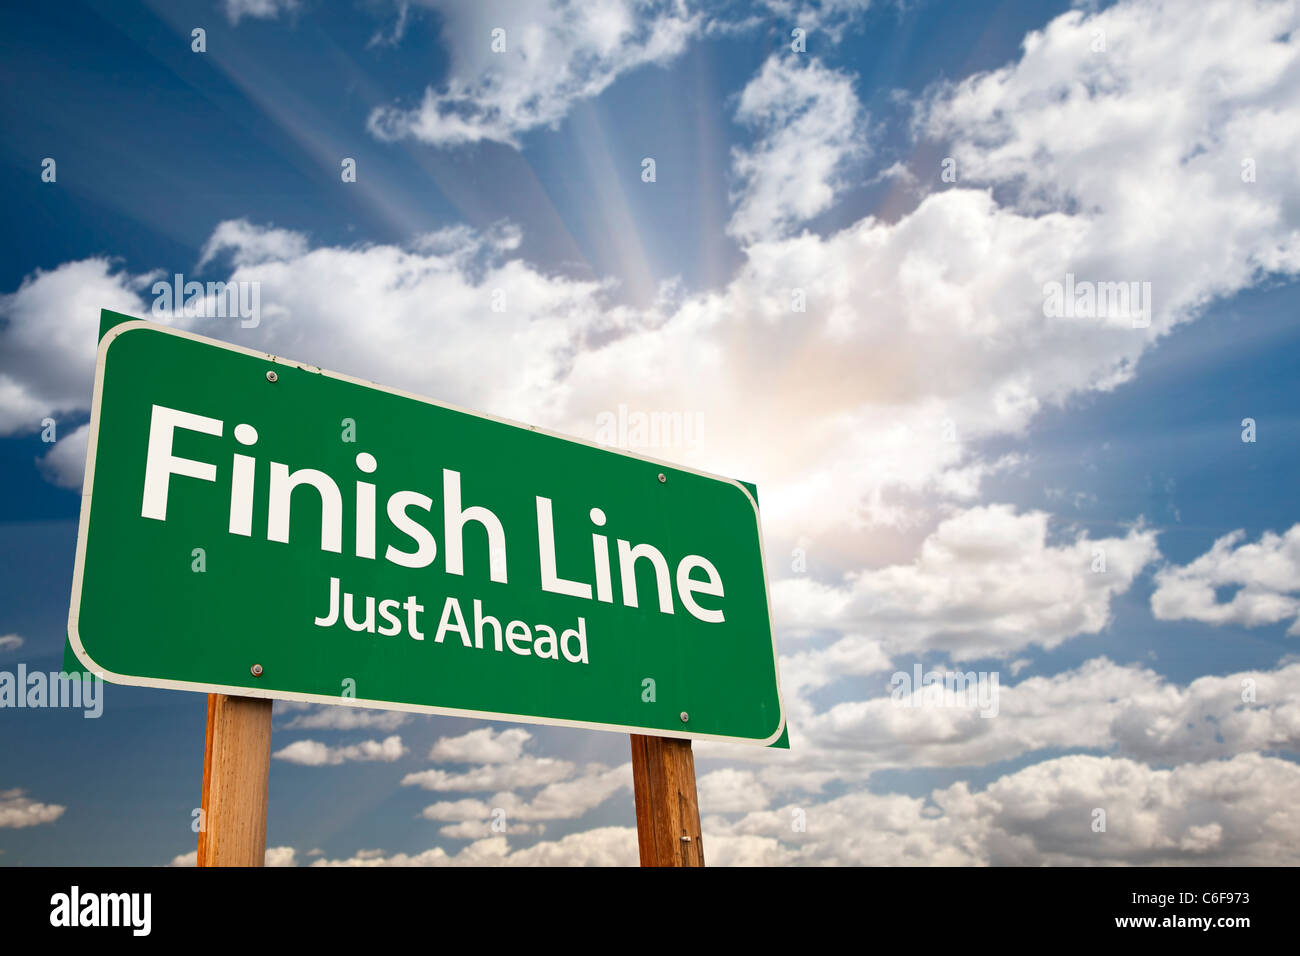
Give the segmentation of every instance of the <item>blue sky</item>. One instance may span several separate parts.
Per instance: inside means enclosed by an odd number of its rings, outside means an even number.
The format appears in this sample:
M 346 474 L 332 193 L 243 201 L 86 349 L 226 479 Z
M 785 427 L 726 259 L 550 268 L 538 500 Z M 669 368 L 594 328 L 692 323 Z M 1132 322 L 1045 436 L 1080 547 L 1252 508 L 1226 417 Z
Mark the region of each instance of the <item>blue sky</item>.
M 1300 526 L 1291 486 L 1300 463 L 1300 396 L 1294 386 L 1300 237 L 1298 8 L 1294 2 L 1100 3 L 796 2 L 749 5 L 609 0 L 579 15 L 566 4 L 226 1 L 164 4 L 63 3 L 0 12 L 5 84 L 0 160 L 8 213 L 0 229 L 0 670 L 61 666 L 99 307 L 149 316 L 152 280 L 173 275 L 261 282 L 262 319 L 167 317 L 201 333 L 592 439 L 598 414 L 621 405 L 701 415 L 704 440 L 647 452 L 759 484 L 792 749 L 787 753 L 696 745 L 707 855 L 715 863 L 1294 863 L 1300 820 L 1280 795 L 1297 784 Z M 634 862 L 627 738 L 614 734 L 383 714 L 350 728 L 322 710 L 277 709 L 273 752 L 314 741 L 272 761 L 268 842 L 280 862 Z M 206 699 L 179 692 L 108 687 L 103 715 L 0 708 L 0 864 L 164 864 L 193 851 Z M 890 676 L 915 664 L 1000 675 L 1001 711 L 989 719 L 958 706 L 900 706 Z M 1085 281 L 1151 283 L 1150 323 L 1046 316 L 1043 287 L 1069 273 Z M 355 744 L 396 738 L 396 759 L 357 759 Z M 494 806 L 507 806 L 508 835 L 486 830 Z M 497 288 L 512 302 L 503 316 L 488 305 Z M 58 443 L 41 441 L 43 418 L 56 420 Z M 356 183 L 340 181 L 343 158 L 356 160 Z M 57 160 L 57 181 L 42 182 L 43 158 Z M 499 25 L 508 51 L 487 49 Z

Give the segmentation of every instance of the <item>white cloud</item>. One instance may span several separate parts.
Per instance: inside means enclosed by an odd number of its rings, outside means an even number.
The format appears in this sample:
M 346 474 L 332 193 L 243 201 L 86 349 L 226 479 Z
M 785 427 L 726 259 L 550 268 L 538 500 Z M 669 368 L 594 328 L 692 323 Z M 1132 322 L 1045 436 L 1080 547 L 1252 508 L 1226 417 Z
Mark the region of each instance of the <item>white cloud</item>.
M 726 838 L 748 837 L 755 841 L 753 856 L 761 863 L 862 865 L 996 865 L 1179 864 L 1294 865 L 1300 860 L 1300 815 L 1287 795 L 1300 781 L 1300 765 L 1246 753 L 1231 759 L 1158 770 L 1128 759 L 1079 755 L 1048 760 L 1000 778 L 979 792 L 962 782 L 920 798 L 856 791 L 818 805 L 796 804 L 748 815 L 731 824 L 714 818 L 705 829 L 705 852 Z M 1105 833 L 1092 830 L 1095 809 L 1105 810 Z M 795 831 L 796 810 L 803 810 L 806 832 Z
M 568 835 L 557 841 L 544 842 L 510 853 L 502 862 L 512 865 L 543 866 L 549 867 L 566 866 L 631 866 L 640 863 L 635 828 L 605 827 Z
M 782 693 L 786 711 L 787 727 L 792 734 L 801 735 L 804 722 L 815 715 L 816 709 L 809 700 L 810 693 L 838 681 L 864 678 L 892 671 L 891 661 L 884 651 L 881 641 L 851 632 L 826 646 L 792 654 L 781 654 L 779 661 Z M 788 614 L 788 602 L 781 602 L 778 619 L 786 621 L 811 620 Z
M 727 230 L 742 241 L 778 237 L 792 226 L 831 207 L 847 161 L 866 152 L 859 133 L 861 110 L 850 76 L 824 67 L 816 58 L 807 61 L 793 54 L 770 57 L 741 93 L 736 115 L 739 122 L 757 128 L 760 136 L 752 148 L 733 150 L 733 168 L 742 185 L 732 200 L 736 206 Z
M 88 410 L 93 380 L 95 349 L 101 308 L 132 313 L 141 310 L 139 294 L 150 279 L 149 275 L 134 276 L 117 270 L 110 259 L 98 257 L 63 264 L 51 270 L 38 269 L 24 279 L 17 291 L 0 296 L 0 315 L 8 321 L 0 331 L 0 436 L 36 431 L 45 416 L 60 417 L 62 413 Z
M 492 764 L 476 767 L 463 774 L 434 769 L 409 774 L 401 780 L 403 785 L 416 785 L 431 791 L 477 792 L 521 789 L 559 782 L 569 778 L 576 768 L 572 762 L 558 759 L 523 755 L 509 762 Z
M 1300 834 L 1300 816 L 1288 796 L 1300 782 L 1300 765 L 1254 753 L 1160 769 L 1124 757 L 1072 756 L 1041 762 L 997 779 L 979 791 L 962 782 L 918 797 L 858 790 L 820 803 L 793 803 L 732 819 L 705 815 L 705 856 L 709 865 L 1056 865 L 1131 864 L 1296 865 Z M 480 839 L 451 856 L 441 847 L 413 855 L 364 850 L 342 860 L 316 860 L 314 866 L 599 865 L 637 865 L 636 829 L 606 826 L 511 851 L 509 835 L 535 835 L 539 828 L 510 821 L 508 833 Z M 491 806 L 467 799 L 430 818 L 451 821 L 442 834 L 465 840 L 484 833 Z M 700 783 L 730 793 L 756 780 L 707 773 Z M 1105 832 L 1092 830 L 1097 808 L 1105 811 Z
M 513 762 L 521 759 L 523 747 L 533 736 L 528 731 L 517 727 L 499 731 L 487 726 L 456 737 L 439 739 L 434 745 L 428 758 L 437 762 L 489 764 Z
M 408 722 L 410 714 L 403 712 L 368 709 L 344 705 L 325 705 L 311 712 L 297 715 L 284 725 L 286 729 L 327 729 L 343 731 L 361 729 L 391 731 Z
M 15 633 L 0 636 L 0 652 L 6 652 L 16 650 L 24 644 L 24 639 L 19 635 Z
M 980 791 L 963 782 L 917 797 L 856 791 L 818 804 L 794 803 L 745 815 L 733 821 L 707 815 L 703 826 L 705 859 L 712 866 L 765 865 L 1084 865 L 1105 864 L 1296 865 L 1300 860 L 1300 814 L 1289 797 L 1300 783 L 1300 765 L 1254 753 L 1225 760 L 1193 763 L 1172 769 L 1156 769 L 1130 759 L 1079 755 L 1051 759 L 998 778 Z M 511 851 L 507 834 L 480 839 L 453 855 L 438 847 L 415 854 L 363 850 L 346 859 L 318 859 L 313 866 L 636 865 L 638 858 L 635 828 L 605 826 Z M 1097 809 L 1105 811 L 1105 832 L 1093 830 Z M 478 824 L 455 832 L 481 833 Z
M 483 820 L 468 820 L 438 828 L 439 835 L 453 839 L 470 840 L 490 839 L 500 831 L 512 836 L 539 835 L 545 831 L 545 824 L 532 824 L 516 823 L 512 825 L 507 823 L 503 832 L 499 825 L 494 829 L 494 821 L 490 819 Z
M 1300 200 L 1300 183 L 1281 173 L 1293 157 L 1300 106 L 1293 94 L 1300 12 L 1294 2 L 1219 0 L 1202 4 L 1192 18 L 1176 5 L 1141 2 L 1118 3 L 1092 15 L 1074 9 L 1026 37 L 1022 59 L 1010 66 L 965 80 L 938 96 L 923 121 L 929 133 L 951 140 L 961 180 L 1017 185 L 1019 208 L 1038 212 L 1075 208 L 1107 244 L 1061 233 L 1077 273 L 1095 278 L 1152 280 L 1163 311 L 1173 313 L 1249 283 L 1258 269 L 1294 272 L 1300 267 L 1300 236 L 1285 214 Z M 1242 182 L 1242 161 L 1253 158 L 1259 172 L 1256 183 Z M 1093 51 L 1096 34 L 1104 33 L 1105 51 Z
M 570 780 L 546 785 L 528 801 L 517 803 L 513 809 L 507 807 L 507 814 L 513 818 L 531 820 L 575 819 L 621 792 L 631 793 L 633 780 L 630 762 L 611 769 L 594 763 L 587 766 L 581 775 Z
M 1248 865 L 1295 865 L 1300 813 L 1280 796 L 1300 783 L 1300 766 L 1286 761 L 1249 754 L 1227 761 L 1190 764 L 1170 770 L 1154 770 L 1134 761 L 1080 756 L 1059 758 L 1003 778 L 973 797 L 975 815 L 989 825 L 983 840 L 990 863 L 1002 865 L 1125 862 L 1136 864 L 1201 863 Z M 961 784 L 937 799 L 949 813 L 961 810 L 968 797 Z M 1091 825 L 1095 808 L 1106 810 L 1106 833 L 1093 833 Z
M 233 25 L 237 25 L 242 17 L 248 17 L 254 19 L 276 19 L 281 12 L 291 12 L 297 9 L 299 0 L 224 0 L 224 7 L 228 20 Z
M 1109 623 L 1111 598 L 1128 590 L 1136 575 L 1157 555 L 1155 533 L 1135 527 L 1123 537 L 1092 539 L 1080 531 L 1072 542 L 1057 546 L 1048 543 L 1049 516 L 1043 512 L 1016 513 L 1010 506 L 995 505 L 970 508 L 944 521 L 924 541 L 914 562 L 852 573 L 842 588 L 834 589 L 799 580 L 777 582 L 773 597 L 778 610 L 789 604 L 804 612 L 804 625 L 841 626 L 859 631 L 889 653 L 940 651 L 959 661 L 984 656 L 1007 657 L 1033 644 L 1050 650 L 1074 635 L 1098 633 Z M 851 652 L 841 648 L 809 656 L 814 659 L 829 653 L 843 660 Z M 868 661 L 873 669 L 879 662 L 879 650 L 872 647 Z M 1104 556 L 1105 572 L 1095 572 L 1099 551 Z M 810 591 L 818 600 L 808 601 Z
M 337 765 L 354 761 L 375 761 L 392 762 L 401 758 L 407 752 L 399 735 L 392 735 L 382 741 L 370 740 L 356 744 L 334 747 L 312 740 L 297 741 L 274 753 L 274 757 L 292 763 L 309 766 Z
M 1300 528 L 1300 522 L 1282 535 L 1265 532 L 1256 543 L 1245 542 L 1245 531 L 1238 530 L 1217 539 L 1209 551 L 1185 565 L 1169 565 L 1155 575 L 1156 588 L 1151 598 L 1152 614 L 1160 620 L 1194 620 L 1217 625 L 1229 624 L 1244 627 L 1256 627 L 1294 618 L 1288 634 L 1300 633 Z M 1216 595 L 1216 588 L 1239 587 L 1229 600 L 1220 602 Z
M 40 803 L 26 797 L 23 789 L 0 790 L 0 828 L 23 828 L 53 822 L 62 816 L 67 808 L 61 805 Z
M 440 821 L 481 821 L 491 817 L 494 807 L 483 801 L 469 798 L 452 801 L 443 801 L 427 806 L 420 814 L 426 819 Z
M 770 798 L 766 787 L 753 771 L 725 768 L 697 776 L 697 792 L 701 816 L 716 813 L 743 812 L 767 807 Z
M 295 848 L 282 846 L 280 847 L 270 847 L 265 850 L 264 863 L 265 867 L 292 867 L 297 865 Z M 171 867 L 197 867 L 197 850 L 192 850 L 175 856 L 167 866 Z
M 1262 750 L 1285 750 L 1300 753 L 1300 701 L 1290 690 L 1300 678 L 1300 663 L 1274 671 L 1200 677 L 1183 689 L 1142 666 L 1120 666 L 1100 657 L 1059 675 L 1030 678 L 1013 685 L 999 683 L 996 716 L 982 717 L 978 706 L 937 706 L 915 701 L 905 707 L 886 692 L 875 699 L 837 703 L 821 714 L 800 723 L 800 731 L 825 762 L 863 771 L 887 767 L 980 766 L 1043 750 L 1091 749 L 1109 751 L 1168 765 Z M 1243 700 L 1243 689 L 1253 687 L 1254 700 Z
M 788 693 L 798 694 L 808 690 L 823 687 L 839 678 L 867 676 L 891 670 L 891 659 L 885 654 L 880 640 L 868 638 L 858 634 L 848 634 L 823 648 L 782 656 L 781 661 L 782 687 Z M 830 596 L 828 600 L 833 606 L 836 599 Z
M 307 238 L 300 233 L 268 226 L 257 226 L 244 219 L 223 221 L 218 225 L 204 245 L 198 264 L 199 269 L 228 252 L 235 267 L 256 265 L 271 262 L 282 262 L 301 257 L 307 252 Z
M 476 841 L 452 856 L 439 847 L 416 854 L 397 853 L 390 856 L 358 854 L 346 860 L 315 860 L 312 866 L 357 866 L 361 867 L 402 866 L 477 866 L 500 865 L 537 866 L 633 866 L 639 862 L 635 828 L 603 827 L 569 835 L 557 841 L 539 843 L 529 848 L 510 851 L 506 835 Z
M 1250 751 L 1283 751 L 1300 754 L 1300 699 L 1294 691 L 1300 678 L 1300 663 L 1290 663 L 1271 671 L 1249 671 L 1221 676 L 1206 675 L 1191 682 L 1184 690 L 1163 683 L 1123 703 L 1111 720 L 1109 732 L 1120 752 L 1148 761 L 1166 764 L 1228 756 Z
M 268 848 L 265 852 L 265 867 L 292 867 L 297 865 L 295 848 L 283 846 Z
M 520 262 L 500 258 L 518 243 L 518 231 L 504 224 L 481 235 L 462 229 L 417 238 L 414 251 L 391 246 L 303 251 L 306 239 L 230 221 L 216 227 L 206 251 L 230 253 L 232 282 L 261 282 L 262 321 L 257 328 L 241 329 L 237 320 L 161 315 L 165 322 L 276 354 L 315 353 L 312 363 L 518 419 L 544 410 L 556 402 L 554 378 L 586 331 L 610 324 L 597 299 L 602 285 L 547 276 Z M 89 409 L 100 307 L 153 319 L 150 283 L 161 275 L 115 272 L 107 259 L 88 259 L 32 273 L 13 294 L 0 296 L 0 315 L 9 321 L 0 331 L 0 435 L 36 430 L 43 416 Z M 47 472 L 70 482 L 79 469 L 70 452 L 47 456 Z M 428 325 L 428 302 L 439 302 L 438 333 L 413 350 L 410 330 Z M 479 359 L 491 352 L 502 362 L 513 351 L 508 371 L 486 377 L 478 372 Z M 507 293 L 508 312 L 491 312 L 493 291 L 499 288 Z
M 45 455 L 37 460 L 37 464 L 46 480 L 60 487 L 79 492 L 82 491 L 89 436 L 89 424 L 84 424 L 79 426 L 70 433 L 59 438 Z
M 428 86 L 420 103 L 412 108 L 387 107 L 374 110 L 367 123 L 371 132 L 383 139 L 413 138 L 440 146 L 490 140 L 518 146 L 519 135 L 537 127 L 554 126 L 567 115 L 574 102 L 594 98 L 621 75 L 646 64 L 665 64 L 678 56 L 703 24 L 699 15 L 690 13 L 684 0 L 558 0 L 522 3 L 517 0 L 484 0 L 470 5 L 446 0 L 422 0 L 441 18 L 444 46 L 452 61 L 446 81 L 439 87 Z M 493 52 L 493 30 L 504 30 L 504 52 Z
M 997 674 L 996 715 L 983 718 L 985 701 L 947 697 L 940 703 L 921 695 L 896 698 L 888 674 L 853 688 L 857 695 L 819 710 L 786 690 L 792 748 L 784 751 L 711 743 L 696 744 L 697 764 L 716 767 L 718 760 L 753 767 L 761 787 L 743 796 L 754 810 L 764 807 L 767 795 L 803 794 L 812 799 L 832 780 L 862 786 L 879 770 L 924 767 L 978 767 L 1051 751 L 1086 750 L 1141 760 L 1159 766 L 1226 758 L 1254 751 L 1300 753 L 1300 698 L 1292 691 L 1300 677 L 1300 662 L 1286 663 L 1271 671 L 1245 671 L 1219 676 L 1203 676 L 1183 687 L 1138 664 L 1118 665 L 1103 656 L 1059 674 L 1029 678 L 1012 685 L 1004 672 Z M 713 813 L 732 812 L 718 806 L 704 808 Z M 978 672 L 967 671 L 967 680 L 979 679 Z
M 1163 864 L 1297 865 L 1300 842 L 1300 815 L 1288 797 L 1300 783 L 1300 767 L 1287 761 L 1246 753 L 1229 760 L 1188 764 L 1171 770 L 1155 769 L 1129 759 L 1080 755 L 1052 759 L 999 778 L 980 791 L 962 782 L 921 797 L 856 791 L 819 804 L 796 803 L 748 814 L 732 822 L 712 815 L 704 819 L 704 852 L 709 865 L 1014 865 Z M 638 860 L 634 828 L 598 828 L 511 852 L 506 835 L 482 840 L 451 856 L 439 847 L 416 855 L 360 853 L 349 859 L 315 861 L 320 866 L 557 865 L 635 865 Z M 1094 810 L 1105 810 L 1106 832 L 1093 831 Z
M 598 764 L 588 765 L 580 776 L 545 786 L 531 799 L 522 798 L 510 792 L 500 792 L 483 801 L 471 799 L 439 802 L 426 807 L 422 813 L 426 819 L 441 821 L 465 821 L 489 819 L 495 809 L 504 810 L 507 822 L 520 821 L 527 822 L 576 819 L 621 791 L 630 791 L 632 786 L 631 763 L 610 769 Z
M 457 773 L 436 769 L 408 773 L 401 784 L 437 792 L 492 793 L 484 799 L 444 800 L 426 807 L 421 814 L 425 819 L 454 823 L 455 827 L 445 827 L 439 832 L 462 840 L 493 835 L 489 825 L 503 818 L 511 834 L 540 833 L 542 827 L 531 827 L 534 822 L 562 819 L 576 819 L 619 792 L 631 789 L 631 764 L 610 768 L 594 763 L 580 769 L 571 761 L 523 754 L 523 748 L 533 735 L 520 727 L 499 731 L 487 727 L 456 737 L 439 739 L 431 750 L 429 758 L 437 762 L 477 764 L 465 772 Z M 520 797 L 515 791 L 541 788 L 530 798 Z

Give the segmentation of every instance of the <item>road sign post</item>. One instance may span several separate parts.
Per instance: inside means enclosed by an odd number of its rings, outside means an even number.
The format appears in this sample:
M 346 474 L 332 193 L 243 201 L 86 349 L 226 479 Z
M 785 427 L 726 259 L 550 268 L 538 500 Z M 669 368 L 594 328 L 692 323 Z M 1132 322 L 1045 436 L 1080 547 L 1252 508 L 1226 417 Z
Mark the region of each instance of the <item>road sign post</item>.
M 642 866 L 669 867 L 700 867 L 705 866 L 691 740 L 631 735 L 631 744 L 639 855 Z
M 272 700 L 212 694 L 208 697 L 208 707 L 200 822 L 197 851 L 197 866 L 263 866 L 265 853 L 272 705 Z

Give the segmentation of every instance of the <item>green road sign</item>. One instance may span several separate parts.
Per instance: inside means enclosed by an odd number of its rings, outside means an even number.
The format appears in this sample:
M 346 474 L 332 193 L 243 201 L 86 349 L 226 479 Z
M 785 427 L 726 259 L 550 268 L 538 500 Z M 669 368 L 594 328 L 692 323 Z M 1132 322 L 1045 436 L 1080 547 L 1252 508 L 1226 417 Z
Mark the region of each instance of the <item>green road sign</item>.
M 756 501 L 742 484 L 485 416 L 170 328 L 107 313 L 98 356 L 69 628 L 70 645 L 84 666 L 118 683 L 595 728 L 658 735 L 772 744 L 784 727 Z

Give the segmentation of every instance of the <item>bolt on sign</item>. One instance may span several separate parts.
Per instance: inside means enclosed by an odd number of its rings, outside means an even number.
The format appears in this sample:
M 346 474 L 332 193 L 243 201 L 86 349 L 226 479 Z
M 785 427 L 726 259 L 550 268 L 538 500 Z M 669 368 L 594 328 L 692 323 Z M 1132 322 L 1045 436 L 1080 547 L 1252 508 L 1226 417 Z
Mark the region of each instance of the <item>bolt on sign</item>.
M 737 482 L 466 411 L 303 364 L 107 312 L 98 354 L 69 626 L 69 644 L 84 667 L 124 684 L 574 726 L 652 735 L 774 744 L 784 728 L 757 505 L 749 490 Z

